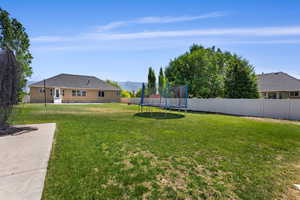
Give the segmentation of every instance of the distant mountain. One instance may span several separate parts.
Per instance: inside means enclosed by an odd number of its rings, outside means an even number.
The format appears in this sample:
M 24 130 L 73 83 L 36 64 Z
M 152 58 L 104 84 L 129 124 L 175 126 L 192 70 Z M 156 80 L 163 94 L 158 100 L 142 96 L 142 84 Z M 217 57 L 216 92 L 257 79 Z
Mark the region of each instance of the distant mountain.
M 121 87 L 122 89 L 130 91 L 134 91 L 137 92 L 139 88 L 142 88 L 142 82 L 134 82 L 129 81 L 125 82 L 118 82 L 118 83 Z

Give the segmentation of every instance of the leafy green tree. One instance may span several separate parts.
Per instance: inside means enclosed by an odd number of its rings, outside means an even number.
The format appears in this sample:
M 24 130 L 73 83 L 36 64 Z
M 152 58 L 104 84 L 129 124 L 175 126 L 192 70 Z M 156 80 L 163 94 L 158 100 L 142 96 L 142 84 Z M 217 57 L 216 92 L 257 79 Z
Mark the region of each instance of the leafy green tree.
M 106 80 L 105 82 L 111 85 L 120 89 L 121 89 L 121 97 L 127 98 L 131 98 L 136 96 L 135 95 L 133 92 L 125 90 L 122 89 L 120 85 L 116 82 L 111 80 Z
M 132 98 L 136 97 L 135 93 L 133 91 L 129 91 L 130 97 Z
M 216 49 L 214 46 L 210 48 L 205 48 L 199 45 L 192 45 L 188 52 L 170 61 L 170 62 L 165 71 L 165 75 L 169 83 L 173 85 L 188 85 L 189 89 L 189 94 L 191 97 L 208 98 L 224 97 L 233 98 L 257 98 L 254 91 L 257 90 L 255 75 L 253 67 L 247 62 L 241 58 L 231 54 L 230 52 L 223 52 L 219 49 Z M 253 84 L 247 83 L 252 86 L 248 88 L 243 88 L 243 91 L 240 96 L 232 95 L 229 91 L 235 89 L 229 86 L 234 83 L 228 77 L 233 76 L 232 73 L 238 73 L 234 71 L 230 74 L 228 70 L 232 68 L 234 65 L 238 65 L 238 68 L 242 71 L 250 73 L 251 75 L 242 77 L 247 82 L 247 77 Z M 226 89 L 225 86 L 225 79 L 228 79 L 226 83 Z M 240 85 L 236 84 L 233 86 L 237 87 Z M 238 74 L 234 75 L 238 77 Z
M 166 80 L 164 72 L 163 73 L 163 69 L 161 66 L 159 73 L 159 79 L 158 77 L 159 81 L 159 84 L 158 82 L 159 88 L 159 92 L 161 95 L 161 93 L 164 87 L 165 89 L 166 85 Z
M 137 91 L 135 96 L 139 98 L 140 97 L 142 96 L 142 89 L 140 87 Z M 146 88 L 145 88 L 145 90 L 148 90 Z M 145 92 L 146 93 L 148 92 L 145 91 Z
M 231 57 L 230 63 L 227 68 L 226 72 L 224 88 L 225 88 L 225 97 L 228 98 L 259 98 L 259 94 L 257 86 L 256 73 L 255 75 L 254 69 L 248 62 L 248 61 L 239 57 L 235 55 Z
M 14 53 L 17 61 L 21 67 L 21 76 L 18 88 L 18 98 L 20 102 L 24 94 L 23 89 L 26 85 L 28 76 L 29 78 L 32 74 L 31 62 L 33 58 L 29 50 L 30 44 L 29 38 L 22 24 L 15 18 L 11 18 L 8 12 L 0 8 L 0 48 L 10 50 Z
M 219 97 L 223 95 L 223 72 L 225 65 L 222 52 L 218 48 L 217 52 L 214 48 L 205 48 L 202 46 L 197 45 L 193 45 L 190 50 L 177 58 L 173 59 L 166 68 L 165 73 L 167 79 L 170 84 L 175 85 L 187 85 L 189 88 L 189 94 L 191 97 L 210 98 Z
M 122 90 L 121 93 L 121 97 L 126 98 L 131 98 L 131 96 L 130 92 L 126 90 Z
M 127 98 L 131 98 L 135 97 L 134 93 L 130 91 L 126 90 L 122 90 L 121 93 L 121 97 Z
M 137 91 L 135 96 L 137 97 L 141 97 L 142 89 L 140 87 Z
M 139 97 L 138 98 L 142 96 L 142 88 L 139 88 L 136 93 L 135 96 L 135 97 Z M 148 89 L 149 88 L 145 87 L 144 95 L 145 97 L 149 96 Z
M 109 80 L 104 81 L 108 84 L 109 84 L 120 89 L 121 89 L 121 86 L 115 81 Z
M 148 82 L 147 86 L 148 90 L 148 95 L 156 94 L 156 76 L 153 68 L 151 67 L 149 67 L 148 74 Z

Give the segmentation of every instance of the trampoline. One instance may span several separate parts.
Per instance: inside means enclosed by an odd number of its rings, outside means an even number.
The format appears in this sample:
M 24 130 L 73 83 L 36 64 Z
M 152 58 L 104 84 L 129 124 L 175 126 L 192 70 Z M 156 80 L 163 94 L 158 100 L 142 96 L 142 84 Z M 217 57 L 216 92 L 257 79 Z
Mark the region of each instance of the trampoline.
M 176 110 L 180 111 L 182 110 L 187 111 L 188 99 L 188 88 L 186 85 L 172 86 L 171 87 L 168 83 L 166 87 L 159 90 L 158 95 L 153 95 L 156 97 L 151 99 L 151 95 L 145 94 L 145 92 L 146 88 L 144 82 L 142 85 L 142 90 L 140 104 L 139 102 L 140 111 L 143 112 L 145 106 L 146 107 L 157 107 L 168 110 Z

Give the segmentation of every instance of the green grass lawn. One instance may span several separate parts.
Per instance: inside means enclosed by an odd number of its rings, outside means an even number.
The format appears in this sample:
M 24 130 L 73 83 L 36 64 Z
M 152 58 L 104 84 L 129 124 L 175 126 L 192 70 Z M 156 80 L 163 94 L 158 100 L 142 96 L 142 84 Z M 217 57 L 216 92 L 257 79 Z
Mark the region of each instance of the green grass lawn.
M 43 194 L 43 199 L 59 200 L 64 199 L 68 200 L 123 199 L 265 199 L 292 199 L 295 195 L 290 185 L 300 180 L 298 175 L 300 163 L 300 126 L 293 124 L 283 124 L 257 121 L 231 116 L 212 114 L 186 113 L 184 118 L 164 119 L 156 119 L 134 116 L 138 107 L 122 104 L 66 105 L 47 105 L 47 113 L 42 104 L 17 106 L 12 122 L 16 124 L 28 124 L 53 122 L 57 123 L 57 130 Z

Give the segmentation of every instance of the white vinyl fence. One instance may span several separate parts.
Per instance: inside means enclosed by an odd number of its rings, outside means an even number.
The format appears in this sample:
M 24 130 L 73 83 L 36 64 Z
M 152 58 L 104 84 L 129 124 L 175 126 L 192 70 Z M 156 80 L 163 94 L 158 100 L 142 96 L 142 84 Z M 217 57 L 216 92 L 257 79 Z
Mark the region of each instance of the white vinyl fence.
M 188 110 L 194 111 L 198 111 L 220 113 L 247 116 L 264 117 L 296 120 L 300 120 L 300 100 L 294 99 L 202 99 L 194 98 L 192 99 L 188 99 Z M 160 98 L 147 98 L 144 100 L 146 104 L 150 103 L 159 106 L 160 104 Z M 140 104 L 140 98 L 133 98 L 129 99 L 122 99 L 122 103 L 123 102 L 135 104 Z M 176 99 L 169 99 L 168 102 L 176 102 Z

